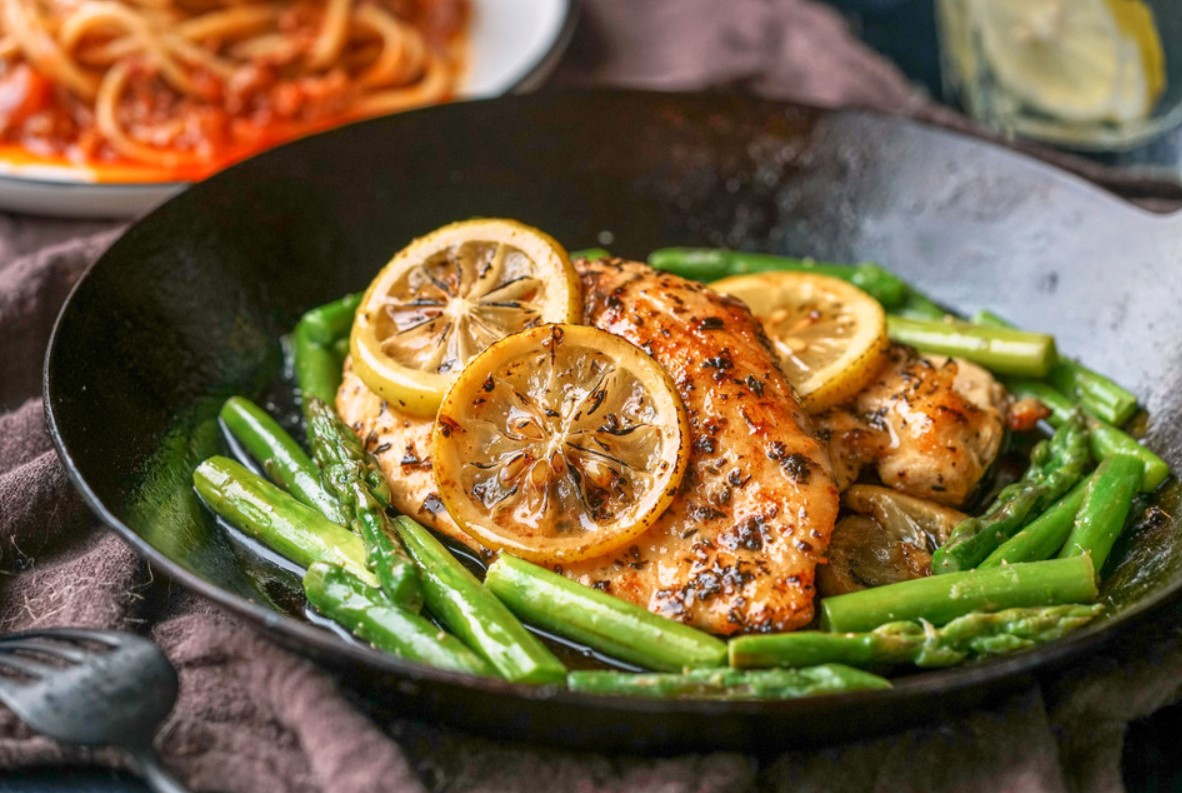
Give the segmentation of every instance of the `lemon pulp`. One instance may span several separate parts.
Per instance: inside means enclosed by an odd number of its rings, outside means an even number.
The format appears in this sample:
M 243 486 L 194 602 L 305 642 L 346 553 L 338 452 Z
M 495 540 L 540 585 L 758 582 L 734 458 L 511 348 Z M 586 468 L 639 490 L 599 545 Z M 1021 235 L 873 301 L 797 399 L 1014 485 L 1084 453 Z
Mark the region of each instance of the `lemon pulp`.
M 776 352 L 785 375 L 796 390 L 806 410 L 815 413 L 848 400 L 865 387 L 881 367 L 888 344 L 885 313 L 878 301 L 857 287 L 833 277 L 808 272 L 769 272 L 729 277 L 710 285 L 714 289 L 742 300 L 762 324 Z
M 565 250 L 550 235 L 513 220 L 478 219 L 449 224 L 413 242 L 397 254 L 370 285 L 359 307 L 349 343 L 355 370 L 370 389 L 400 409 L 419 415 L 434 415 L 446 391 L 470 359 L 504 336 L 547 322 L 569 322 L 578 319 L 582 307 L 579 281 Z
M 473 360 L 449 390 L 437 418 L 432 451 L 433 468 L 441 499 L 460 528 L 485 545 L 541 562 L 570 562 L 603 554 L 625 545 L 647 529 L 671 503 L 687 463 L 689 430 L 683 405 L 663 368 L 626 340 L 589 326 L 549 324 L 505 338 Z

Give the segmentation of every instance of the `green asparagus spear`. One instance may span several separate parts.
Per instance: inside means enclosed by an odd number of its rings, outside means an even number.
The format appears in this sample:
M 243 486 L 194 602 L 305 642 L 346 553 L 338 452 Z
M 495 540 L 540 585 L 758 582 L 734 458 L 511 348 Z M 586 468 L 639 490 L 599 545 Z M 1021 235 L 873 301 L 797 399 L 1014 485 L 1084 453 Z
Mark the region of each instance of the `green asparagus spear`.
M 1113 455 L 1103 460 L 1089 484 L 1069 535 L 1060 554 L 1061 557 L 1089 555 L 1097 572 L 1102 569 L 1118 536 L 1123 529 L 1131 508 L 1133 498 L 1139 489 L 1144 468 L 1137 458 L 1121 455 Z
M 423 589 L 416 568 L 392 531 L 382 508 L 358 479 L 353 479 L 346 487 L 357 507 L 351 526 L 362 538 L 367 551 L 367 565 L 376 576 L 383 591 L 402 607 L 417 612 L 423 605 Z
M 571 260 L 578 259 L 596 260 L 603 259 L 607 259 L 612 257 L 611 253 L 605 249 L 597 247 L 573 251 L 569 254 Z
M 263 468 L 267 476 L 304 503 L 314 508 L 334 523 L 343 523 L 345 518 L 335 497 L 326 491 L 322 485 L 315 465 L 300 446 L 273 418 L 257 405 L 242 397 L 234 396 L 225 402 L 220 412 L 220 418 L 232 435 Z
M 309 339 L 322 346 L 330 346 L 340 338 L 348 336 L 354 321 L 354 316 L 362 298 L 362 293 L 352 293 L 327 304 L 312 309 L 305 313 L 301 319 Z
M 1049 382 L 1064 393 L 1076 397 L 1084 409 L 1101 420 L 1119 426 L 1127 422 L 1137 411 L 1137 397 L 1110 379 L 1084 366 L 1074 359 L 1060 357 L 1059 362 L 1048 375 Z
M 711 282 L 728 276 L 750 273 L 781 271 L 811 271 L 845 280 L 864 290 L 876 299 L 888 310 L 903 306 L 910 293 L 906 284 L 899 278 L 877 264 L 867 263 L 848 265 L 822 263 L 809 259 L 715 249 L 691 248 L 666 248 L 651 252 L 648 261 L 654 268 L 671 272 L 693 280 Z
M 235 526 L 297 564 L 306 567 L 318 561 L 340 565 L 369 584 L 376 585 L 377 580 L 366 567 L 366 553 L 361 539 L 341 526 L 331 522 L 314 510 L 233 460 L 215 455 L 201 463 L 193 473 L 194 487 L 209 508 Z
M 1029 516 L 1040 514 L 1080 481 L 1089 462 L 1088 433 L 1083 417 L 1078 414 L 1057 430 L 1052 438 L 1039 444 L 1032 453 L 1030 466 L 1021 480 L 1003 489 L 989 509 L 982 516 L 967 518 L 956 526 L 948 540 L 932 555 L 932 572 L 943 573 L 974 568 L 1003 543 L 1027 524 Z
M 491 667 L 454 637 L 442 631 L 423 617 L 399 607 L 381 591 L 372 587 L 340 566 L 317 562 L 310 566 L 304 578 L 304 588 L 309 602 L 319 612 L 344 626 L 360 638 L 385 651 L 438 668 L 487 676 L 497 676 Z
M 406 516 L 394 519 L 394 524 L 411 556 L 418 565 L 428 607 L 440 620 L 468 646 L 485 659 L 503 676 L 511 681 L 541 684 L 561 682 L 565 677 L 566 668 L 537 638 L 530 634 L 512 613 L 490 592 L 437 540 L 424 527 Z
M 585 644 L 608 655 L 649 668 L 666 671 L 679 671 L 687 667 L 716 667 L 726 664 L 726 645 L 721 640 L 589 587 L 584 586 L 529 562 L 503 554 L 487 569 L 485 586 L 523 620 Z
M 297 324 L 292 335 L 294 369 L 300 396 L 305 412 L 312 397 L 330 403 L 334 403 L 341 380 L 344 355 L 347 351 L 348 337 L 356 310 L 361 300 L 361 294 L 352 294 L 306 312 Z
M 334 402 L 342 377 L 340 361 L 330 345 L 322 345 L 312 338 L 313 331 L 301 321 L 296 326 L 292 336 L 294 369 L 300 397 L 305 410 L 311 399 L 316 398 L 330 403 Z
M 307 404 L 309 441 L 319 466 L 346 464 L 359 465 L 362 477 L 369 490 L 384 508 L 388 506 L 391 498 L 389 485 L 376 458 L 365 450 L 363 443 L 336 414 L 331 402 L 316 399 Z M 320 444 L 315 441 L 314 432 L 320 436 Z
M 1065 394 L 1075 397 L 1086 411 L 1104 421 L 1120 426 L 1130 419 L 1137 409 L 1137 399 L 1135 395 L 1109 378 L 1072 359 L 1060 357 L 1047 376 L 1052 385 Z M 990 311 L 980 311 L 972 318 L 975 323 L 986 326 L 1013 328 L 1011 323 Z
M 902 305 L 890 312 L 898 316 L 916 319 L 939 321 L 944 320 L 952 316 L 950 312 L 921 293 L 909 287 L 909 293 Z
M 912 621 L 891 622 L 866 633 L 827 633 L 815 631 L 746 636 L 730 640 L 728 648 L 730 663 L 735 668 L 804 667 L 827 663 L 839 663 L 862 668 L 901 664 L 914 664 L 921 667 L 943 667 L 955 665 L 965 660 L 1010 653 L 1057 639 L 1091 621 L 1103 610 L 1103 606 L 1071 604 L 1058 606 L 1015 608 L 993 613 L 975 612 L 956 618 L 943 627 Z
M 335 359 L 339 365 L 339 368 L 343 366 L 345 359 L 350 354 L 350 340 L 349 336 L 343 336 L 331 344 L 330 349 Z
M 1094 602 L 1097 596 L 1096 573 L 1088 556 L 1016 564 L 920 578 L 821 599 L 821 630 L 837 632 L 869 631 L 892 621 L 906 620 L 913 621 L 924 620 L 935 625 L 942 625 L 973 611 L 996 611 L 1011 608 Z
M 929 320 L 890 316 L 888 320 L 888 334 L 892 340 L 928 351 L 967 359 L 998 373 L 1041 377 L 1046 375 L 1057 359 L 1053 336 L 1009 329 L 982 326 L 957 320 Z
M 573 691 L 592 694 L 666 698 L 690 697 L 733 700 L 746 699 L 787 699 L 816 695 L 891 688 L 890 681 L 867 672 L 838 664 L 829 664 L 801 669 L 778 669 L 749 671 L 730 669 L 694 669 L 681 674 L 659 673 L 627 673 L 611 671 L 573 671 L 568 676 L 568 687 Z
M 1071 531 L 1072 525 L 1083 499 L 1084 493 L 1092 477 L 1078 483 L 1071 491 L 1024 528 L 992 552 L 977 568 L 982 569 L 1008 564 L 1044 560 L 1055 556 L 1062 547 Z
M 1116 454 L 1134 456 L 1141 460 L 1144 468 L 1141 487 L 1143 492 L 1149 492 L 1157 488 L 1171 473 L 1169 466 L 1164 460 L 1126 433 L 1105 422 L 1092 418 L 1088 422 L 1090 433 L 1090 443 L 1094 457 L 1098 460 Z M 1040 400 L 1052 411 L 1049 421 L 1059 427 L 1075 413 L 1075 406 L 1071 399 L 1065 396 L 1047 383 L 1025 378 L 1005 378 L 1004 383 L 1009 391 L 1019 397 L 1031 397 Z
M 367 553 L 367 562 L 386 594 L 401 606 L 416 612 L 421 608 L 423 596 L 418 574 L 414 564 L 397 539 L 381 504 L 371 492 L 366 475 L 369 470 L 381 474 L 354 434 L 337 416 L 329 405 L 314 398 L 308 408 L 308 433 L 313 452 L 320 467 L 325 485 L 338 498 L 351 528 L 362 537 Z M 384 489 L 388 485 L 382 476 L 381 483 Z

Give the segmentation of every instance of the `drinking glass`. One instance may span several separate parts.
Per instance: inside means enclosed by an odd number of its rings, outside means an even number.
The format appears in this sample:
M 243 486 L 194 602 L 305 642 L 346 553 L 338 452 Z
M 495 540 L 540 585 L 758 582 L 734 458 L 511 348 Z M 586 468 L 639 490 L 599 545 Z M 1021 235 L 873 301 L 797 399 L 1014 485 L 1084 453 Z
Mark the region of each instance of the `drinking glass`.
M 947 98 L 958 101 L 968 114 L 997 131 L 1079 150 L 1118 151 L 1134 148 L 1182 122 L 1182 0 L 936 0 L 942 79 Z M 1058 80 L 1048 79 L 1047 63 L 1059 64 Z M 1155 28 L 1158 44 L 1144 40 Z M 1130 17 L 1141 22 L 1139 27 L 1127 24 Z M 1081 7 L 1089 11 L 1081 18 Z

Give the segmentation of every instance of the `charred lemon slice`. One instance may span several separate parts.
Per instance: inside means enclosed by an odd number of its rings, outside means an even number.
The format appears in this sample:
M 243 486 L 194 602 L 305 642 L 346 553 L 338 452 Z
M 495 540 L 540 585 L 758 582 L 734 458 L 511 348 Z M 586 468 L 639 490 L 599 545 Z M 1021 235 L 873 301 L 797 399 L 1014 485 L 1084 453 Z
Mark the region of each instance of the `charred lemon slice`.
M 625 545 L 645 531 L 670 504 L 682 478 L 688 455 L 689 434 L 685 410 L 667 374 L 652 358 L 622 338 L 588 326 L 554 324 L 542 326 L 510 336 L 488 348 L 468 365 L 448 392 L 438 414 L 433 440 L 432 460 L 439 493 L 451 516 L 464 531 L 485 545 L 539 562 L 570 562 L 604 554 Z
M 433 416 L 447 390 L 469 360 L 503 337 L 543 323 L 577 321 L 581 310 L 580 283 L 564 248 L 546 233 L 513 220 L 477 219 L 450 224 L 414 241 L 395 255 L 370 285 L 358 309 L 349 344 L 354 370 L 371 390 L 400 409 L 418 415 Z
M 762 323 L 779 357 L 784 373 L 799 395 L 806 410 L 815 413 L 848 400 L 868 385 L 884 361 L 884 354 L 889 344 L 885 313 L 878 301 L 857 287 L 833 277 L 808 272 L 770 272 L 730 277 L 711 284 L 712 289 L 741 299 Z

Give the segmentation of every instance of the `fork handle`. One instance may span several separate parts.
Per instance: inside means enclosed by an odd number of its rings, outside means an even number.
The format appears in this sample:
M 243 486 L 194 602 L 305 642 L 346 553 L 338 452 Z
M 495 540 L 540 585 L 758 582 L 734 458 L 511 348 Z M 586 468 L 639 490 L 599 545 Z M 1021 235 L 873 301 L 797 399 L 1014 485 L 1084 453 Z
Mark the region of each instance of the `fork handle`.
M 187 789 L 164 767 L 155 751 L 150 746 L 133 749 L 131 753 L 137 764 L 144 780 L 155 793 L 190 793 Z

